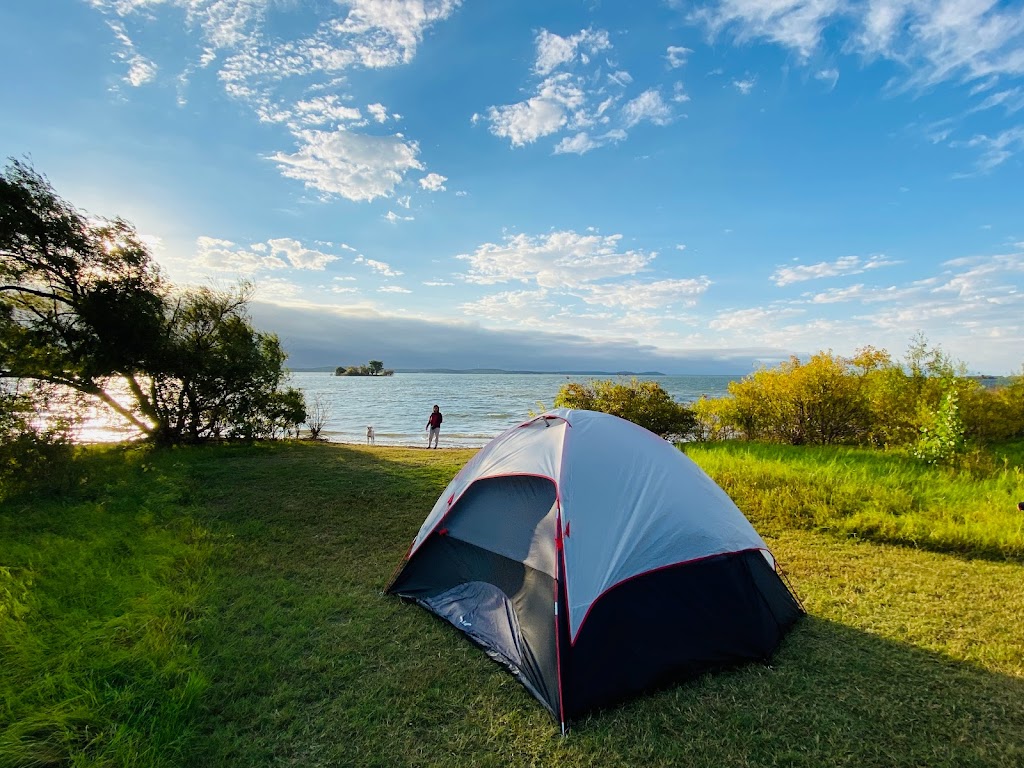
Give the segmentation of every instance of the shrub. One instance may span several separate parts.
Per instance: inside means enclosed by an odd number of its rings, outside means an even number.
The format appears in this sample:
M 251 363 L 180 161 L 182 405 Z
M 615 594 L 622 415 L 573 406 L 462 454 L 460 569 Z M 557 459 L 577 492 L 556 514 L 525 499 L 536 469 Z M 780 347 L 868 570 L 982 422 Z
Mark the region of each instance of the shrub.
M 938 409 L 927 424 L 921 427 L 921 435 L 914 448 L 913 455 L 929 464 L 952 464 L 965 453 L 966 447 L 963 422 L 960 416 L 959 397 L 955 387 L 950 387 L 944 396 Z
M 73 480 L 73 448 L 65 423 L 56 423 L 45 429 L 40 429 L 31 421 L 34 414 L 34 400 L 29 396 L 0 387 L 0 499 L 35 488 L 58 492 L 66 489 Z
M 563 385 L 556 396 L 554 403 L 555 407 L 591 410 L 612 414 L 633 422 L 667 439 L 684 440 L 691 435 L 696 425 L 696 419 L 692 411 L 684 405 L 676 402 L 656 381 L 640 381 L 634 377 L 629 384 L 616 383 L 610 380 L 593 381 L 588 385 L 573 382 Z

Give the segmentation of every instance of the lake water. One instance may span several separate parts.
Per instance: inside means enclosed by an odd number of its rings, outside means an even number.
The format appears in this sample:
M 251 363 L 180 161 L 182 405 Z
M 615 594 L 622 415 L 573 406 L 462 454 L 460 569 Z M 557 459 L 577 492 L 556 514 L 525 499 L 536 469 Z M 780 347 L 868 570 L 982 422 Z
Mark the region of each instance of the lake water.
M 426 421 L 433 405 L 438 403 L 444 417 L 439 447 L 481 447 L 504 430 L 552 407 L 557 392 L 569 381 L 589 383 L 596 379 L 629 382 L 629 377 L 601 376 L 568 376 L 564 374 L 494 374 L 398 373 L 388 377 L 376 376 L 339 377 L 327 372 L 292 372 L 289 384 L 304 391 L 308 410 L 319 397 L 328 415 L 321 437 L 333 442 L 365 443 L 367 426 L 374 426 L 376 445 L 417 446 L 426 444 Z M 729 381 L 740 380 L 740 376 L 651 376 L 642 378 L 655 380 L 678 402 L 689 403 L 703 395 L 714 398 L 726 395 Z M 137 434 L 103 408 L 94 408 L 88 411 L 84 422 L 74 433 L 81 442 L 113 442 L 137 438 Z
M 426 444 L 425 426 L 432 406 L 438 404 L 444 417 L 441 433 L 440 447 L 480 447 L 506 429 L 550 408 L 559 389 L 569 381 L 588 383 L 593 380 L 618 377 L 569 376 L 562 374 L 485 374 L 397 373 L 388 377 L 337 377 L 332 373 L 294 372 L 291 383 L 305 392 L 308 408 L 317 396 L 330 413 L 321 436 L 331 441 L 349 443 L 365 443 L 366 426 L 373 425 L 377 444 L 413 446 Z M 691 402 L 703 395 L 716 398 L 726 395 L 728 383 L 741 376 L 658 376 L 649 378 L 656 381 L 678 402 Z

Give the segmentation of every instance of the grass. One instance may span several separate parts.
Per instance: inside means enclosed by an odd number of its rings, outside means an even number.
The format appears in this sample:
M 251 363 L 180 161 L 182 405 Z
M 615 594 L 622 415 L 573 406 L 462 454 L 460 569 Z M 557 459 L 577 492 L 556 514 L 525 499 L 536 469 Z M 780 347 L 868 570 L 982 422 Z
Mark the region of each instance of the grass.
M 0 510 L 0 766 L 636 766 L 1021 766 L 1024 762 L 1024 563 L 1019 556 L 1019 518 L 985 510 L 1023 490 L 1011 480 L 1018 458 L 984 478 L 914 468 L 900 457 L 852 452 L 694 446 L 689 454 L 732 492 L 779 557 L 809 613 L 784 643 L 771 666 L 749 666 L 663 690 L 577 723 L 566 739 L 520 684 L 449 627 L 422 610 L 380 594 L 433 502 L 472 452 L 295 444 L 154 451 L 139 449 L 92 451 L 83 458 L 82 481 L 72 493 L 11 497 Z M 941 533 L 912 538 L 901 521 L 909 516 Z
M 1024 559 L 1024 516 L 1015 507 L 1024 497 L 1024 443 L 1003 445 L 995 457 L 978 463 L 969 471 L 928 467 L 900 453 L 854 448 L 804 447 L 728 442 L 687 446 L 687 454 L 705 469 L 732 497 L 762 534 L 797 528 L 826 531 L 882 542 L 903 544 L 926 549 L 1001 559 L 1007 557 Z

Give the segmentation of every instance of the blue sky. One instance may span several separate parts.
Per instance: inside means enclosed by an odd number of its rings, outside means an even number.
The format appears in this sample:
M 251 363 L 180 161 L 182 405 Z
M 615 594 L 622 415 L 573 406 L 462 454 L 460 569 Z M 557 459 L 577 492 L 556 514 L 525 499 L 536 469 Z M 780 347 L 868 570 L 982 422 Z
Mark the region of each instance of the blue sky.
M 1024 3 L 979 0 L 725 0 L 721 2 L 526 0 L 10 0 L 0 5 L 0 151 L 30 160 L 65 198 L 94 215 L 126 217 L 145 237 L 173 282 L 228 287 L 245 278 L 256 283 L 253 315 L 259 326 L 279 334 L 295 366 L 354 364 L 378 357 L 391 367 L 659 370 L 671 373 L 747 373 L 752 366 L 829 349 L 846 356 L 869 344 L 901 357 L 917 332 L 978 373 L 1020 373 L 1024 353 Z

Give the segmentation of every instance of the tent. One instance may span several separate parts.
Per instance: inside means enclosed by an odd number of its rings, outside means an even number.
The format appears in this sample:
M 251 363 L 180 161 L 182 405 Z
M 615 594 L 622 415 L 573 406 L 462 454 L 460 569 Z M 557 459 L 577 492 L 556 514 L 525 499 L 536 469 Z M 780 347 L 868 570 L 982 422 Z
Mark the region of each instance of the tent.
M 713 668 L 769 658 L 803 610 L 786 585 L 767 546 L 726 493 L 678 448 L 643 428 L 614 416 L 589 411 L 557 409 L 509 429 L 484 446 L 456 475 L 429 513 L 386 591 L 415 602 L 454 625 L 505 667 L 545 706 L 565 730 L 567 723 L 587 712 Z

